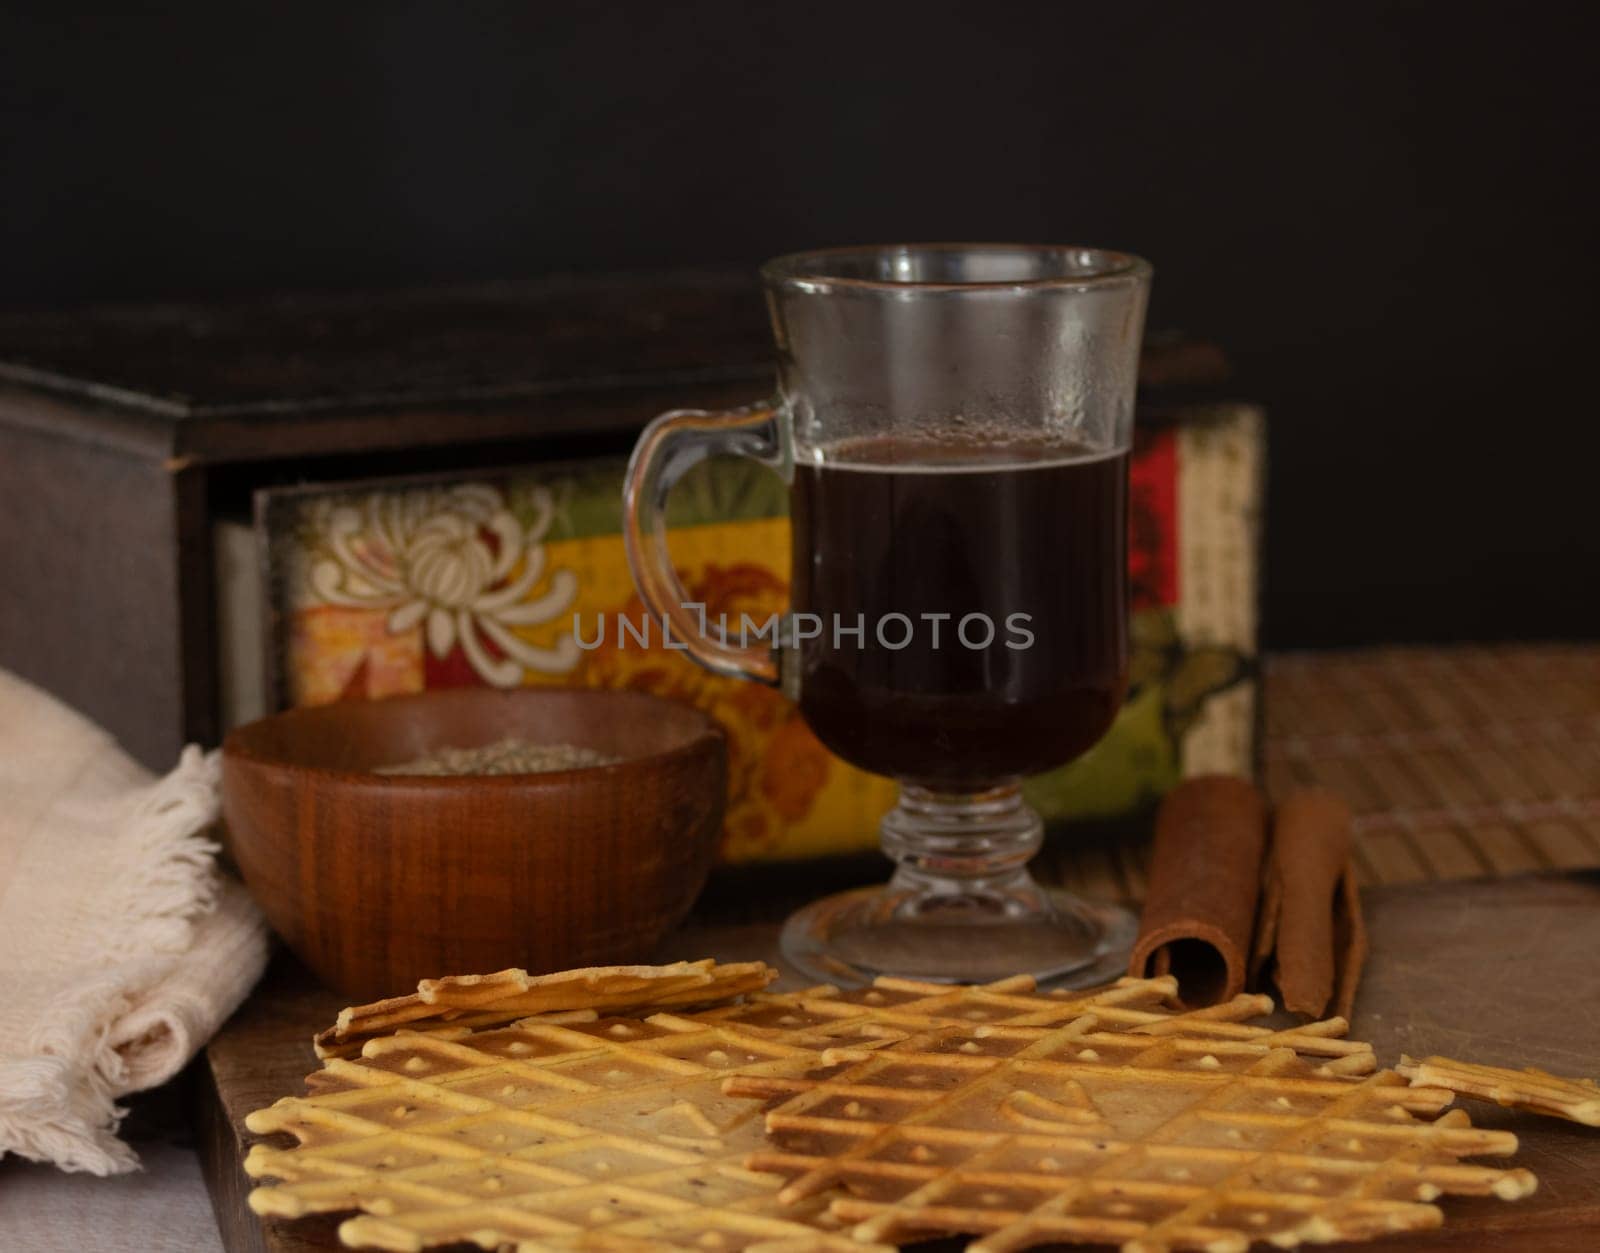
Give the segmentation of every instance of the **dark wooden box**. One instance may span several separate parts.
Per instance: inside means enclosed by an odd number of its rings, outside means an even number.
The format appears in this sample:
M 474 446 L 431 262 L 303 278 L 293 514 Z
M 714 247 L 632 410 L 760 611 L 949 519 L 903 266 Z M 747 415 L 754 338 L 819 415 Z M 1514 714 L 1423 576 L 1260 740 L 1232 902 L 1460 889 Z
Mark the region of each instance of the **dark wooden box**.
M 107 728 L 147 765 L 165 767 L 185 741 L 217 742 L 220 726 L 213 522 L 249 518 L 251 492 L 269 484 L 348 479 L 626 451 L 643 422 L 664 407 L 744 404 L 769 388 L 771 350 L 760 296 L 749 274 L 695 272 L 647 276 L 579 277 L 381 294 L 305 296 L 244 303 L 126 307 L 0 317 L 0 664 L 58 694 Z

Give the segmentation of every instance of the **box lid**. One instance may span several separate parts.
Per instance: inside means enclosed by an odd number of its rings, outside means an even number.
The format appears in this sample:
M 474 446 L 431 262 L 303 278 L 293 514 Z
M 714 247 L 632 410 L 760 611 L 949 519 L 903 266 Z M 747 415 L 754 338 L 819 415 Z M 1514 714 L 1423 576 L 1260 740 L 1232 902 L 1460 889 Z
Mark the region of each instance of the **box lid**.
M 194 422 L 223 417 L 276 416 L 512 398 L 621 383 L 763 376 L 770 372 L 770 341 L 759 293 L 749 272 L 696 271 L 648 275 L 565 276 L 539 280 L 378 292 L 305 294 L 219 303 L 106 306 L 60 312 L 0 315 L 0 378 L 53 392 L 131 407 L 174 421 Z
M 658 409 L 682 405 L 723 406 L 756 400 L 770 389 L 772 350 L 763 303 L 752 271 L 705 269 L 645 274 L 608 274 L 375 292 L 302 294 L 219 302 L 100 306 L 66 311 L 0 314 L 0 422 L 118 446 L 175 463 L 275 460 L 339 453 L 568 436 L 617 436 L 636 430 Z M 1216 349 L 1183 337 L 1151 337 L 1142 366 L 1142 401 L 1171 400 L 1227 375 Z

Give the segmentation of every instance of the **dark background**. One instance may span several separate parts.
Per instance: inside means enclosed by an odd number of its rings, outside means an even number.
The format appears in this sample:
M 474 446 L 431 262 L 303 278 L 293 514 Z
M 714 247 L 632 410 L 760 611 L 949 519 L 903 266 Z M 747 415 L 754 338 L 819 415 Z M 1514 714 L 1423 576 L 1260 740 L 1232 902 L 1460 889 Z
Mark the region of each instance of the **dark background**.
M 1125 247 L 1158 267 L 1151 326 L 1179 327 L 1224 343 L 1239 364 L 1239 392 L 1271 406 L 1266 638 L 1276 647 L 1396 640 L 1600 635 L 1595 474 L 1600 435 L 1589 361 L 1596 272 L 1592 199 L 1594 6 L 1083 4 L 569 3 L 325 6 L 315 18 L 228 5 L 96 17 L 71 6 L 0 10 L 0 302 L 11 306 L 711 263 L 750 265 L 775 252 L 830 243 L 941 238 L 1034 239 Z

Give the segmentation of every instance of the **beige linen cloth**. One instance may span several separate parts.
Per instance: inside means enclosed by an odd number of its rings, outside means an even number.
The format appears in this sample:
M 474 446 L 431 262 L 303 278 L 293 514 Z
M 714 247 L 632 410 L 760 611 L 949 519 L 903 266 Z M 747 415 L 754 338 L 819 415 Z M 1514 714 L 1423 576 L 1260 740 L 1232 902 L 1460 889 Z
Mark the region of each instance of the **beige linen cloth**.
M 117 1135 L 120 1096 L 162 1083 L 180 1070 L 245 996 L 263 970 L 269 946 L 261 918 L 241 886 L 218 872 L 210 832 L 219 810 L 219 767 L 216 757 L 187 747 L 173 772 L 157 780 L 123 753 L 106 733 L 37 688 L 0 669 L 0 1157 L 12 1153 L 66 1169 L 106 1175 L 135 1169 L 137 1156 Z

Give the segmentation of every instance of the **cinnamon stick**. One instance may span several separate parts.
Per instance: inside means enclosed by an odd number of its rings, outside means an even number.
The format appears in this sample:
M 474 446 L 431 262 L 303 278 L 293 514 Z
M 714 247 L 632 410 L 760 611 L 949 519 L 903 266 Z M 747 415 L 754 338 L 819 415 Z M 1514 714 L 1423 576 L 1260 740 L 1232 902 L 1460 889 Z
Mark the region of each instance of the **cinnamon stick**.
M 1164 799 L 1157 816 L 1145 904 L 1129 970 L 1135 976 L 1174 974 L 1179 982 L 1179 998 L 1186 1006 L 1201 1007 L 1225 1001 L 1243 991 L 1261 883 L 1261 868 L 1266 836 L 1266 805 L 1259 791 L 1246 780 L 1223 776 L 1201 776 L 1182 783 Z
M 1319 1018 L 1333 1005 L 1339 1014 L 1348 1017 L 1366 950 L 1366 936 L 1351 859 L 1352 813 L 1344 800 L 1327 789 L 1307 788 L 1290 793 L 1278 806 L 1273 822 L 1260 922 L 1252 959 L 1252 979 L 1267 975 L 1275 984 L 1286 1009 Z
M 1351 1016 L 1355 996 L 1368 951 L 1368 939 L 1360 903 L 1354 860 L 1347 860 L 1340 882 L 1340 889 L 1335 908 L 1336 980 L 1333 1012 L 1347 1021 Z

